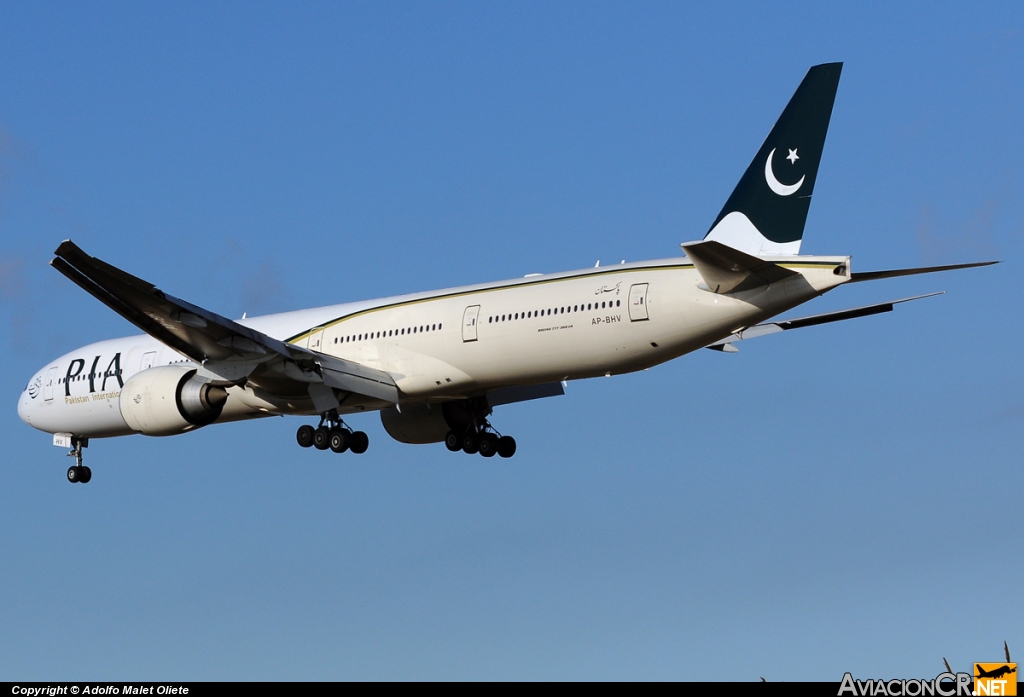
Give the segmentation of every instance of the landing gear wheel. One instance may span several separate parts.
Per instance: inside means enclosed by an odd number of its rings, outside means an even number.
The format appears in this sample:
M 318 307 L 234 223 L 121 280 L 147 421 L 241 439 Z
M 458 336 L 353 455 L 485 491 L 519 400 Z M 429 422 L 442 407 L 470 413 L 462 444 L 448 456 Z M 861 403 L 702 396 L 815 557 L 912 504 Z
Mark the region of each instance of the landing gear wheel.
M 474 454 L 479 451 L 480 437 L 475 433 L 470 432 L 470 433 L 465 434 L 462 440 L 462 450 L 468 454 Z
M 321 426 L 314 430 L 313 441 L 313 446 L 319 450 L 325 450 L 329 447 L 330 429 L 324 426 Z
M 67 478 L 70 483 L 77 483 L 81 480 L 82 474 L 78 466 L 70 466 L 67 472 Z
M 296 437 L 298 443 L 301 447 L 306 448 L 310 447 L 313 443 L 315 430 L 312 426 L 305 424 L 300 426 L 297 432 Z
M 462 449 L 462 440 L 459 434 L 453 430 L 448 432 L 445 438 L 445 445 L 448 450 L 452 452 L 456 452 Z
M 495 434 L 489 433 L 481 435 L 479 442 L 479 453 L 484 457 L 489 458 L 495 455 L 498 447 L 499 439 Z
M 368 448 L 369 442 L 367 434 L 361 431 L 356 431 L 350 435 L 352 442 L 350 447 L 353 453 L 360 454 L 365 453 Z
M 91 479 L 91 469 L 87 466 L 81 467 L 82 472 L 79 481 L 82 483 L 88 483 Z
M 334 429 L 330 432 L 329 441 L 329 446 L 332 451 L 336 453 L 344 453 L 349 447 L 350 436 L 343 429 Z
M 510 436 L 503 436 L 498 440 L 497 449 L 498 454 L 503 458 L 510 458 L 516 453 L 516 441 Z

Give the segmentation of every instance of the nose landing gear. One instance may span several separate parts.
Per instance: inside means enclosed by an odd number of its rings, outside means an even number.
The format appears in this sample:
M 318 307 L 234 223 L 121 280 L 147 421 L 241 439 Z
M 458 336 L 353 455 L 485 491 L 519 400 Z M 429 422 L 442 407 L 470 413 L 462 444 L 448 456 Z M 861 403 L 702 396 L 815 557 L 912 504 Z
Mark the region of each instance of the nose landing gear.
M 349 450 L 356 454 L 366 453 L 369 443 L 368 435 L 361 431 L 354 431 L 344 423 L 335 412 L 329 412 L 321 417 L 319 425 L 315 428 L 308 424 L 301 425 L 296 434 L 296 440 L 301 447 L 307 448 L 312 446 L 319 450 L 330 450 L 336 453 L 341 453 Z
M 68 453 L 68 457 L 76 457 L 76 465 L 70 467 L 67 471 L 67 478 L 70 483 L 88 483 L 91 479 L 92 474 L 90 468 L 82 464 L 83 459 L 82 449 L 88 446 L 88 438 L 71 437 L 72 450 Z

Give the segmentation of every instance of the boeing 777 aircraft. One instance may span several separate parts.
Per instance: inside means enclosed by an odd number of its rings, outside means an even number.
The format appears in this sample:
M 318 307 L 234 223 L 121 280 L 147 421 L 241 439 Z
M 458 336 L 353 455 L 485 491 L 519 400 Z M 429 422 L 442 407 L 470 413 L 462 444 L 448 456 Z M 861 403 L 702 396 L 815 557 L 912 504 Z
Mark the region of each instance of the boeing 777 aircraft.
M 276 415 L 319 417 L 318 425 L 304 424 L 296 432 L 299 446 L 365 453 L 369 438 L 342 421 L 347 414 L 377 410 L 387 434 L 406 444 L 445 442 L 449 450 L 511 457 L 517 448 L 513 437 L 500 435 L 488 420 L 495 406 L 561 394 L 566 381 L 640 371 L 701 348 L 735 352 L 735 342 L 777 332 L 890 311 L 901 300 L 779 322 L 770 319 L 844 284 L 996 263 L 987 262 L 860 273 L 852 271 L 849 256 L 800 256 L 801 241 L 842 67 L 834 62 L 811 68 L 702 241 L 682 243 L 683 257 L 592 268 L 237 320 L 232 320 L 172 296 L 142 280 L 89 255 L 68 240 L 59 245 L 51 265 L 146 334 L 95 343 L 70 352 L 41 367 L 18 400 L 19 416 L 33 427 L 53 434 L 53 444 L 70 449 L 77 462 L 66 471 L 69 482 L 89 482 L 92 470 L 82 464 L 82 450 L 91 439 L 138 434 L 164 436 L 185 433 L 210 424 Z

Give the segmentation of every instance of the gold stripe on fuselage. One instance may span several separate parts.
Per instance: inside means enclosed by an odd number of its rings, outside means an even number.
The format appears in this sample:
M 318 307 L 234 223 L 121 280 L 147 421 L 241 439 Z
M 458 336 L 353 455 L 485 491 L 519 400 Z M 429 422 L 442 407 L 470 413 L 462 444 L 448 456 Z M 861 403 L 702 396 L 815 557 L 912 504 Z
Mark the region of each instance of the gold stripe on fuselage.
M 678 264 L 661 264 L 650 266 L 630 266 L 626 268 L 615 268 L 589 269 L 576 272 L 564 272 L 572 275 L 558 275 L 554 278 L 543 278 L 535 280 L 519 279 L 503 282 L 496 282 L 502 285 L 485 285 L 481 287 L 444 291 L 432 296 L 390 303 L 357 311 L 312 327 L 286 340 L 286 343 L 296 344 L 308 338 L 311 334 L 357 317 L 384 310 L 470 295 L 520 288 L 537 286 L 587 278 L 641 271 L 657 271 L 695 268 L 691 262 L 682 262 Z M 833 268 L 840 265 L 840 262 L 785 262 L 778 265 L 787 268 Z

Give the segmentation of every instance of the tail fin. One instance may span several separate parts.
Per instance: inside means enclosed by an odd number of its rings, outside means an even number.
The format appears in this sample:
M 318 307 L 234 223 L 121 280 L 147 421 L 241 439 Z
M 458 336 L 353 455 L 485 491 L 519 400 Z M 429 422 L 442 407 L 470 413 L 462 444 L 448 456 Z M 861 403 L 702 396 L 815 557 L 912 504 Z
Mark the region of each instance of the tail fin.
M 804 228 L 843 63 L 816 65 L 810 69 L 729 198 L 704 239 L 717 241 L 751 255 L 787 255 L 799 253 Z

